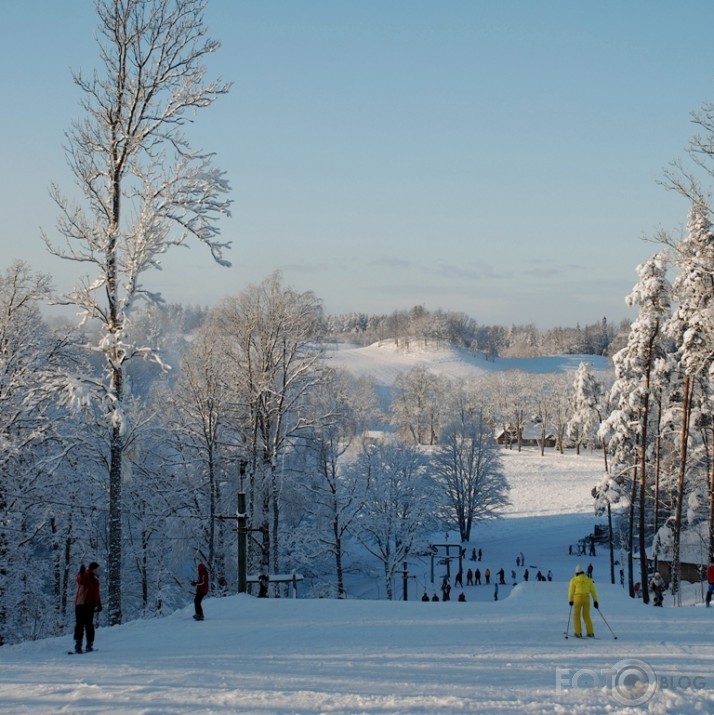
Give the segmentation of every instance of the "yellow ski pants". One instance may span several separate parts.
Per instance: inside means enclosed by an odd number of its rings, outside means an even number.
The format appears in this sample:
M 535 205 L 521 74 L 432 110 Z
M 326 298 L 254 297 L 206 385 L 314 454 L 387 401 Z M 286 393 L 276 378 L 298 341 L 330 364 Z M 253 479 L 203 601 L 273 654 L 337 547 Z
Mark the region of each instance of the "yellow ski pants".
M 586 626 L 586 632 L 589 636 L 594 634 L 592 621 L 590 615 L 590 593 L 586 594 L 576 594 L 573 599 L 574 609 L 574 619 L 573 623 L 575 636 L 582 636 L 581 614 Z

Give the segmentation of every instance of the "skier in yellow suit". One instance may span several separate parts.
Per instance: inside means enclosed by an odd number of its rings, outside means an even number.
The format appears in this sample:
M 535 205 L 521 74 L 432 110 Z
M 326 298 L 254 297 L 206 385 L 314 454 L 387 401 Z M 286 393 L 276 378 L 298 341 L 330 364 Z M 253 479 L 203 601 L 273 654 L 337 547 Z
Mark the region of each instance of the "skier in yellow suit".
M 586 632 L 588 637 L 594 637 L 594 631 L 592 621 L 590 615 L 590 597 L 592 594 L 593 604 L 596 609 L 598 608 L 598 597 L 595 585 L 591 578 L 586 575 L 580 565 L 576 565 L 575 576 L 570 580 L 568 594 L 569 605 L 574 607 L 574 634 L 576 638 L 582 638 L 581 613 L 586 627 Z

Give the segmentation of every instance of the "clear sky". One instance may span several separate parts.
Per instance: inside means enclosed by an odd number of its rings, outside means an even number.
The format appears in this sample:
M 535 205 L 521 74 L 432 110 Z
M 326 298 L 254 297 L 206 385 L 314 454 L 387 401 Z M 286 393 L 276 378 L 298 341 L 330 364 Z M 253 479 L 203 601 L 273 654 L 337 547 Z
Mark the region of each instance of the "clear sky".
M 216 164 L 227 172 L 233 191 L 233 216 L 222 222 L 222 238 L 233 241 L 232 268 L 220 268 L 200 246 L 167 254 L 164 271 L 143 281 L 172 301 L 209 305 L 280 269 L 288 286 L 316 292 L 327 312 L 387 312 L 415 305 L 461 311 L 483 324 L 533 323 L 543 328 L 631 316 L 623 301 L 636 281 L 635 268 L 659 247 L 648 241 L 660 226 L 678 233 L 687 219 L 687 202 L 657 184 L 670 160 L 681 158 L 693 129 L 689 112 L 714 97 L 714 2 L 707 0 L 297 0 L 208 0 L 207 27 L 223 46 L 211 61 L 210 72 L 234 83 L 230 94 L 199 114 L 190 134 L 194 146 L 216 152 Z M 88 70 L 96 64 L 94 4 L 88 0 L 0 0 L 0 45 L 2 104 L 0 115 L 0 191 L 2 268 L 18 257 L 54 276 L 57 287 L 68 287 L 75 267 L 46 253 L 39 228 L 53 235 L 57 211 L 46 190 L 54 180 L 70 195 L 73 189 L 63 152 L 64 132 L 82 113 L 69 68 Z

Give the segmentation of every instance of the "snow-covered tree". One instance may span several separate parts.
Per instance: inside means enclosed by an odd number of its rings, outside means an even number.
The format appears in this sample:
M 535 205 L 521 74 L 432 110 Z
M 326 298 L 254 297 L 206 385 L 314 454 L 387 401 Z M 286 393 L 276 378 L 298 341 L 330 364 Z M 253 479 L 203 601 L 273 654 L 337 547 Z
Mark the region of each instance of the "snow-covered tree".
M 639 280 L 626 302 L 639 308 L 638 318 L 632 323 L 627 345 L 614 356 L 616 380 L 611 391 L 611 402 L 616 408 L 606 421 L 605 429 L 615 433 L 609 440 L 609 447 L 615 450 L 616 461 L 615 470 L 617 474 L 628 467 L 632 469 L 632 498 L 630 504 L 630 516 L 631 556 L 634 524 L 635 495 L 639 494 L 639 526 L 638 530 L 641 572 L 640 577 L 642 584 L 648 583 L 646 551 L 646 501 L 648 485 L 647 476 L 653 469 L 648 457 L 652 439 L 650 431 L 652 393 L 661 387 L 652 383 L 656 361 L 664 356 L 665 349 L 662 343 L 662 328 L 670 313 L 671 289 L 666 277 L 667 255 L 661 251 L 637 268 Z M 648 603 L 648 591 L 643 591 L 643 602 Z M 635 473 L 639 479 L 639 485 L 635 481 Z M 624 428 L 626 436 L 619 432 Z
M 675 342 L 683 380 L 681 395 L 679 427 L 680 433 L 676 499 L 672 539 L 672 593 L 678 592 L 680 548 L 685 496 L 690 481 L 701 462 L 701 455 L 697 453 L 694 438 L 697 415 L 706 415 L 710 434 L 714 435 L 714 424 L 711 419 L 712 407 L 711 381 L 714 376 L 714 236 L 709 207 L 702 201 L 695 201 L 690 210 L 687 235 L 675 247 L 677 274 L 673 282 L 673 296 L 679 305 L 666 326 L 666 332 Z M 710 465 L 708 489 L 710 496 L 710 521 L 714 516 L 714 470 Z M 710 523 L 710 558 L 714 557 L 714 523 Z
M 602 386 L 593 374 L 590 363 L 581 362 L 576 372 L 572 387 L 571 407 L 572 413 L 567 425 L 567 436 L 575 446 L 578 455 L 583 444 L 593 446 L 601 420 L 601 408 Z
M 496 375 L 493 386 L 495 418 L 502 426 L 506 433 L 515 435 L 518 451 L 521 451 L 523 435 L 531 411 L 534 390 L 531 377 L 522 371 L 513 370 Z
M 83 97 L 84 119 L 75 123 L 67 133 L 66 154 L 84 201 L 67 198 L 56 185 L 51 191 L 60 211 L 58 230 L 64 240 L 56 244 L 46 237 L 47 248 L 57 256 L 85 265 L 89 275 L 61 301 L 81 308 L 84 320 L 98 320 L 103 332 L 94 348 L 105 357 L 105 374 L 101 390 L 110 438 L 109 477 L 109 541 L 107 565 L 108 611 L 112 625 L 122 621 L 122 479 L 126 428 L 124 407 L 126 363 L 135 356 L 152 356 L 151 350 L 126 339 L 131 312 L 138 299 L 159 300 L 143 281 L 150 269 L 160 269 L 162 255 L 170 248 L 186 244 L 191 236 L 207 247 L 217 262 L 228 265 L 222 254 L 229 244 L 218 241 L 217 219 L 228 212 L 227 183 L 222 173 L 211 166 L 211 154 L 194 151 L 183 131 L 197 110 L 210 105 L 229 88 L 219 81 L 205 83 L 205 58 L 219 47 L 217 42 L 207 39 L 203 18 L 205 0 L 97 0 L 100 68 L 88 74 L 78 71 L 72 76 Z
M 434 516 L 440 504 L 435 485 L 428 472 L 428 461 L 422 451 L 414 445 L 392 442 L 383 442 L 367 447 L 355 466 L 362 474 L 367 483 L 363 507 L 352 531 L 369 553 L 382 563 L 387 598 L 394 599 L 393 582 L 396 574 L 420 543 L 419 539 L 435 526 Z
M 445 382 L 423 365 L 417 365 L 408 372 L 399 376 L 394 385 L 394 397 L 392 403 L 392 422 L 399 433 L 406 439 L 408 435 L 414 444 L 431 445 L 437 443 L 439 431 L 444 417 L 444 398 Z
M 608 526 L 608 547 L 610 558 L 611 584 L 615 584 L 614 530 L 613 523 L 612 507 L 627 503 L 629 495 L 625 485 L 625 481 L 622 476 L 616 477 L 606 472 L 600 482 L 592 490 L 592 495 L 595 501 L 594 508 L 596 516 L 606 515 Z
M 231 427 L 242 439 L 241 447 L 248 465 L 248 507 L 253 528 L 262 528 L 261 569 L 279 573 L 282 493 L 284 485 L 283 461 L 302 432 L 310 427 L 312 417 L 306 407 L 309 393 L 321 382 L 324 368 L 323 351 L 318 342 L 323 317 L 320 304 L 312 292 L 301 293 L 283 286 L 279 274 L 275 273 L 258 285 L 250 286 L 238 296 L 226 299 L 211 313 L 230 380 L 234 410 Z
M 18 261 L 0 275 L 0 644 L 26 638 L 46 636 L 57 632 L 63 624 L 66 613 L 67 571 L 72 553 L 72 543 L 87 513 L 80 514 L 82 498 L 96 495 L 87 485 L 81 494 L 77 474 L 72 468 L 81 452 L 81 445 L 73 440 L 82 431 L 67 421 L 63 372 L 77 355 L 66 336 L 52 333 L 42 318 L 39 306 L 49 295 L 51 287 L 48 276 L 33 273 L 27 264 Z M 34 562 L 37 568 L 27 569 L 29 562 Z
M 366 430 L 369 417 L 374 411 L 376 398 L 370 385 L 357 381 L 343 371 L 327 370 L 323 383 L 309 394 L 308 409 L 312 412 L 311 425 L 304 440 L 308 465 L 301 484 L 302 502 L 301 524 L 304 528 L 303 543 L 314 558 L 316 550 L 327 550 L 333 557 L 336 595 L 345 598 L 345 537 L 361 509 L 366 481 L 361 473 L 351 468 L 351 453 L 358 439 Z
M 205 550 L 202 558 L 208 566 L 214 588 L 222 589 L 226 588 L 224 543 L 226 523 L 218 518 L 228 505 L 224 502 L 223 485 L 236 482 L 228 478 L 227 469 L 236 459 L 229 459 L 231 442 L 239 441 L 230 436 L 229 422 L 233 411 L 234 394 L 229 384 L 230 379 L 224 352 L 220 348 L 220 339 L 215 322 L 209 320 L 196 334 L 180 365 L 179 375 L 169 397 L 172 410 L 171 429 L 177 450 L 188 465 L 194 489 L 201 494 L 199 513 L 205 526 L 201 531 L 201 541 Z
M 500 449 L 496 443 L 490 421 L 485 409 L 468 397 L 464 390 L 460 390 L 450 403 L 453 418 L 443 431 L 439 445 L 431 455 L 434 478 L 444 492 L 443 500 L 445 520 L 457 523 L 462 543 L 470 540 L 472 528 L 475 522 L 496 518 L 504 507 L 508 505 L 508 485 L 503 472 Z

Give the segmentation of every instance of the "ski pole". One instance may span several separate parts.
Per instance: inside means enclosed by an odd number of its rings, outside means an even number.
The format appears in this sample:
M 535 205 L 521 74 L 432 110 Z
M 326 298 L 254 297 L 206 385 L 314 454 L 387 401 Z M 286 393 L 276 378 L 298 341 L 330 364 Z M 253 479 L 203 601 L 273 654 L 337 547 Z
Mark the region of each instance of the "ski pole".
M 573 607 L 571 603 L 569 610 L 569 613 L 566 628 L 564 632 L 565 638 L 568 639 L 569 637 L 569 626 Z
M 617 637 L 607 621 L 602 613 L 599 608 L 595 609 L 597 610 L 606 626 L 610 631 L 614 639 L 617 639 Z

